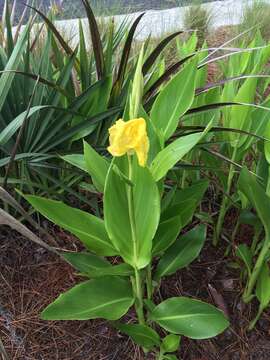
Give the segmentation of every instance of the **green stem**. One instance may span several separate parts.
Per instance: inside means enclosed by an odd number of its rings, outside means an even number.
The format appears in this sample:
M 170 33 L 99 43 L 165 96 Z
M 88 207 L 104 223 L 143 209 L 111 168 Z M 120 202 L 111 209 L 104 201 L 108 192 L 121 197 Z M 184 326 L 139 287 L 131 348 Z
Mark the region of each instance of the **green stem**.
M 223 197 L 221 206 L 217 223 L 215 232 L 215 236 L 213 239 L 213 245 L 216 246 L 218 245 L 221 232 L 222 227 L 224 222 L 224 220 L 227 210 L 227 199 L 224 195 Z
M 135 295 L 137 300 L 135 304 L 137 314 L 139 323 L 143 325 L 145 324 L 145 321 L 143 309 L 143 297 L 142 288 L 141 275 L 139 270 L 135 268 L 135 287 L 136 293 Z
M 181 189 L 184 189 L 185 187 L 186 174 L 186 170 L 183 170 L 183 173 L 181 181 Z
M 251 248 L 251 252 L 256 255 L 256 251 L 257 245 L 260 239 L 260 235 L 262 231 L 261 229 L 256 229 L 255 232 L 252 243 Z
M 157 358 L 157 360 L 163 360 L 163 355 L 164 355 L 163 351 L 159 350 L 161 351 L 156 355 L 158 355 Z
M 264 310 L 264 307 L 262 306 L 260 306 L 256 316 L 251 322 L 248 328 L 248 330 L 251 330 L 249 331 L 253 330 L 253 329 L 255 326 L 257 322 L 261 316 Z
M 133 249 L 135 261 L 135 264 L 137 264 L 138 254 L 138 245 L 136 231 L 136 226 L 134 206 L 133 191 L 132 186 L 128 185 L 127 186 L 128 207 L 131 227 L 131 231 L 133 243 Z M 134 290 L 136 299 L 135 304 L 136 311 L 138 318 L 139 324 L 145 324 L 144 314 L 143 309 L 143 295 L 141 275 L 140 271 L 135 265 L 134 269 L 135 275 L 135 283 Z M 128 155 L 128 159 L 129 171 L 128 176 L 130 181 L 134 180 L 133 179 L 132 160 L 130 155 Z
M 246 304 L 247 303 L 251 301 L 253 297 L 252 292 L 254 288 L 263 265 L 267 254 L 269 249 L 269 243 L 270 239 L 267 233 L 266 236 L 264 244 L 261 250 L 257 260 L 254 268 L 252 272 L 245 291 L 244 292 L 243 296 L 243 300 Z
M 186 181 L 187 179 L 187 175 L 188 175 L 186 170 L 184 168 L 181 180 L 179 183 L 180 188 L 183 189 L 185 188 Z M 192 159 L 191 155 L 189 153 L 186 157 L 187 162 L 188 161 L 191 161 Z
M 237 222 L 234 228 L 232 235 L 232 243 L 234 244 L 236 236 L 240 226 L 240 217 L 238 216 Z
M 146 273 L 147 271 L 146 275 L 146 279 L 147 295 L 147 299 L 150 300 L 152 299 L 153 290 L 152 287 L 152 271 L 151 264 L 150 264 L 147 266 Z
M 215 235 L 213 239 L 213 245 L 217 247 L 219 240 L 226 213 L 228 209 L 228 199 L 226 195 L 223 195 L 223 197 L 218 219 L 216 227 Z M 234 175 L 234 165 L 230 164 L 229 172 L 228 176 L 227 183 L 226 191 L 229 196 L 230 193 L 233 179 Z M 237 151 L 237 147 L 234 147 L 233 153 L 232 156 L 231 161 L 234 162 L 236 157 Z
M 138 249 L 136 231 L 136 225 L 134 207 L 133 189 L 131 185 L 127 184 L 127 188 L 128 208 L 130 221 L 131 229 L 131 233 L 133 244 L 134 261 L 137 265 Z M 132 160 L 130 155 L 128 155 L 128 178 L 132 183 L 133 177 Z

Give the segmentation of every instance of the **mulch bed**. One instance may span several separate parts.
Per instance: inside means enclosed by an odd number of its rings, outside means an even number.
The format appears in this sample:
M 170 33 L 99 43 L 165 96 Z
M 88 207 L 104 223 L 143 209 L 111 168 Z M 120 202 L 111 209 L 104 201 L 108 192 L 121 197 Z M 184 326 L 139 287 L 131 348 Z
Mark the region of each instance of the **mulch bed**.
M 101 320 L 91 321 L 81 321 L 49 322 L 40 320 L 39 315 L 41 310 L 62 292 L 68 289 L 76 283 L 81 280 L 70 266 L 6 227 L 0 227 L 0 335 L 11 360 L 130 360 L 154 359 L 151 354 L 145 356 L 127 337 L 120 334 L 105 321 Z M 192 296 L 216 305 L 228 312 L 231 323 L 231 328 L 213 340 L 196 341 L 183 338 L 182 345 L 178 355 L 179 359 L 188 360 L 240 360 L 244 359 L 257 360 L 270 360 L 270 313 L 265 313 L 259 322 L 256 329 L 252 332 L 247 331 L 248 322 L 254 315 L 256 308 L 256 304 L 245 306 L 241 300 L 241 285 L 239 281 L 239 271 L 227 266 L 233 259 L 224 258 L 225 247 L 214 249 L 208 241 L 200 257 L 186 270 L 180 271 L 166 280 L 156 294 L 157 300 L 165 299 L 172 296 Z M 54 226 L 50 231 L 62 249 L 77 250 L 80 246 L 76 239 Z M 245 241 L 249 239 L 251 234 L 247 227 L 240 229 L 239 238 Z

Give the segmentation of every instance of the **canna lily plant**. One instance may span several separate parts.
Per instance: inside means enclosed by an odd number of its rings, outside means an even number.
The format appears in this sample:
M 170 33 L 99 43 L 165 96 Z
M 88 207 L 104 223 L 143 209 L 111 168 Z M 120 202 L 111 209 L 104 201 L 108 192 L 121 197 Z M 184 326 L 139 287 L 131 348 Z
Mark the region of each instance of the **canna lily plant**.
M 152 351 L 158 360 L 169 360 L 178 359 L 172 354 L 178 350 L 182 335 L 194 339 L 204 339 L 214 337 L 226 329 L 229 324 L 222 311 L 207 303 L 184 296 L 161 299 L 154 295 L 164 278 L 187 266 L 199 255 L 206 238 L 206 225 L 202 224 L 197 225 L 187 232 L 178 236 L 181 231 L 190 221 L 208 186 L 207 180 L 201 180 L 184 189 L 173 186 L 167 180 L 174 166 L 205 137 L 211 126 L 211 121 L 204 132 L 186 135 L 175 140 L 170 140 L 178 125 L 179 119 L 190 107 L 194 98 L 197 64 L 196 56 L 190 60 L 163 88 L 156 98 L 149 117 L 141 105 L 144 81 L 142 68 L 144 53 L 142 49 L 138 62 L 124 115 L 109 130 L 109 142 L 108 151 L 112 156 L 111 158 L 100 156 L 88 143 L 84 142 L 84 157 L 70 156 L 65 159 L 88 172 L 97 191 L 103 194 L 103 218 L 98 217 L 60 202 L 35 196 L 25 196 L 29 203 L 44 216 L 75 235 L 81 240 L 88 251 L 80 253 L 62 252 L 62 257 L 71 264 L 87 279 L 60 296 L 42 312 L 41 317 L 46 320 L 84 320 L 100 318 L 107 319 L 115 327 L 132 338 L 147 353 Z M 125 323 L 123 317 L 133 306 L 136 312 L 136 322 Z M 186 96 L 180 100 L 175 94 L 177 89 L 183 87 L 186 91 Z M 118 262 L 113 265 L 106 257 L 117 256 Z

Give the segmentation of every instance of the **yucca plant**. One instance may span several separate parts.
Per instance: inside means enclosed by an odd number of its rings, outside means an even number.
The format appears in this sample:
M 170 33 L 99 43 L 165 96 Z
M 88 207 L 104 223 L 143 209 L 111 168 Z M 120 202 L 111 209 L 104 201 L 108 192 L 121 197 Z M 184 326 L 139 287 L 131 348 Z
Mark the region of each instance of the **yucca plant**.
M 3 73 L 1 80 L 2 93 L 1 100 L 1 113 L 0 144 L 1 154 L 0 169 L 4 185 L 17 182 L 23 186 L 27 186 L 31 192 L 38 191 L 51 193 L 56 195 L 67 190 L 82 200 L 82 196 L 71 191 L 72 185 L 81 180 L 81 174 L 65 168 L 59 156 L 81 148 L 79 140 L 84 137 L 94 145 L 103 148 L 107 141 L 107 130 L 110 125 L 122 112 L 126 102 L 130 80 L 136 65 L 132 57 L 132 44 L 135 32 L 142 15 L 135 20 L 129 31 L 126 31 L 126 22 L 115 28 L 113 21 L 107 27 L 108 31 L 102 35 L 88 1 L 82 0 L 87 16 L 93 45 L 88 49 L 83 27 L 79 24 L 80 34 L 79 48 L 73 49 L 57 29 L 52 19 L 52 14 L 46 15 L 36 8 L 31 8 L 32 12 L 41 17 L 47 28 L 47 32 L 37 31 L 38 36 L 31 37 L 32 20 L 16 42 L 10 26 L 6 26 L 6 41 L 8 45 L 1 54 L 1 69 Z M 151 52 L 145 62 L 144 71 L 152 79 L 153 65 L 163 49 L 177 33 L 166 39 Z M 119 51 L 125 37 L 123 50 Z M 116 63 L 120 55 L 119 67 Z M 7 11 L 6 19 L 10 18 Z
M 270 38 L 270 29 L 268 20 L 270 13 L 270 6 L 268 2 L 261 0 L 254 0 L 250 3 L 247 3 L 244 7 L 242 13 L 242 17 L 240 23 L 237 28 L 237 31 L 242 32 L 253 27 L 253 31 L 250 32 L 245 36 L 251 41 L 255 34 L 258 29 L 259 29 L 264 39 L 264 40 L 268 41 Z
M 196 31 L 197 33 L 198 40 L 198 44 L 199 48 L 204 42 L 210 31 L 211 23 L 213 15 L 211 14 L 211 10 L 208 9 L 198 2 L 197 4 L 195 3 L 188 7 L 185 12 L 184 17 L 184 26 L 185 30 L 192 31 Z

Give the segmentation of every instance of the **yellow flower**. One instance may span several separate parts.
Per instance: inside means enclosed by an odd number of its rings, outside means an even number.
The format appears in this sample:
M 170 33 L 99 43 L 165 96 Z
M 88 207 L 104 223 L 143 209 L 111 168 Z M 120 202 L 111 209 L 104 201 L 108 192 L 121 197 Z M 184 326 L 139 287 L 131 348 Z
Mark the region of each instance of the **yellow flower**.
M 146 165 L 149 148 L 149 140 L 147 135 L 146 126 L 146 121 L 142 118 L 138 118 L 126 122 L 121 119 L 116 122 L 109 130 L 110 138 L 109 137 L 110 145 L 107 150 L 113 155 L 117 157 L 122 156 L 127 153 L 128 154 L 132 154 L 135 152 L 138 158 L 139 165 L 143 167 Z

